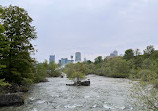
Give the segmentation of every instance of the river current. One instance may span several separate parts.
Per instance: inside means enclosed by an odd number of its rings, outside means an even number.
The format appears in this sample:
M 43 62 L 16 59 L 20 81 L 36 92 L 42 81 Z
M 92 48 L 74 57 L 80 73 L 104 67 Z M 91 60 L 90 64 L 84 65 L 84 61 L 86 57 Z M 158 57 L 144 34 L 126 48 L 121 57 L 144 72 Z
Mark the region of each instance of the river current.
M 30 91 L 26 94 L 25 99 L 25 104 L 21 106 L 17 106 L 5 107 L 0 108 L 0 111 L 134 111 L 136 110 L 133 105 L 132 103 L 132 99 L 130 96 L 130 86 L 131 88 L 130 80 L 126 79 L 116 78 L 111 78 L 94 75 L 88 75 L 86 79 L 90 79 L 92 85 L 88 86 L 67 86 L 64 84 L 72 83 L 72 81 L 65 77 L 63 78 L 48 78 L 49 82 L 39 83 L 32 86 L 31 85 Z

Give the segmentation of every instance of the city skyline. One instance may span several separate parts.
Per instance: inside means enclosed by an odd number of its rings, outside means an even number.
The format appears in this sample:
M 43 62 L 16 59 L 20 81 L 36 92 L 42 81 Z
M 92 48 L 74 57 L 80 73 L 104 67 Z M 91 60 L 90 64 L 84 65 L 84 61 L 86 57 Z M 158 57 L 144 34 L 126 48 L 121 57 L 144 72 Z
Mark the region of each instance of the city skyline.
M 77 60 L 76 62 L 76 53 L 80 53 L 82 56 L 82 52 L 74 52 L 74 54 L 69 55 L 71 56 L 64 57 L 64 56 L 57 60 L 56 59 L 56 63 L 62 63 L 63 60 L 63 64 L 64 64 L 68 63 L 64 61 L 68 61 L 69 64 L 71 60 L 72 63 L 77 62 L 84 62 L 85 60 L 89 60 L 94 61 L 95 58 L 92 60 L 88 58 L 84 57 L 81 56 L 81 60 Z M 121 54 L 119 55 L 118 51 L 117 50 L 113 50 L 113 52 L 108 54 L 102 55 L 104 56 L 100 55 L 97 55 L 96 58 L 99 56 L 102 56 L 104 58 L 111 56 L 123 56 Z M 51 56 L 50 54 L 49 58 Z M 55 54 L 54 56 L 56 57 Z M 114 52 L 114 55 L 113 54 Z M 78 58 L 77 57 L 77 59 L 78 59 Z M 47 59 L 46 58 L 46 60 L 47 60 Z
M 145 46 L 154 45 L 155 49 L 158 49 L 158 36 L 157 32 L 158 26 L 158 0 L 120 0 L 122 1 L 114 0 L 78 0 L 80 1 L 68 0 L 64 1 L 58 0 L 19 0 L 1 0 L 0 3 L 3 6 L 15 5 L 21 7 L 25 9 L 33 20 L 33 25 L 35 26 L 38 38 L 31 42 L 35 45 L 35 49 L 39 51 L 32 55 L 32 57 L 36 58 L 38 62 L 42 62 L 49 57 L 52 53 L 56 55 L 56 59 L 58 60 L 63 57 L 68 57 L 77 51 L 82 52 L 82 58 L 88 58 L 92 60 L 98 56 L 106 56 L 114 50 L 118 50 L 120 54 L 124 54 L 125 50 L 130 49 L 140 49 L 142 53 L 142 51 L 147 47 Z

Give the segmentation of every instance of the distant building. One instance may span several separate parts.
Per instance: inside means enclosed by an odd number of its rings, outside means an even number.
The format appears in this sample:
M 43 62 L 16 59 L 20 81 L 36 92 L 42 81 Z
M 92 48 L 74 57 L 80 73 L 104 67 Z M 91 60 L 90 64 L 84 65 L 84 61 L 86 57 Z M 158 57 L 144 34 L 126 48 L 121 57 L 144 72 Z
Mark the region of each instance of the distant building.
M 110 53 L 110 56 L 115 56 L 115 54 L 114 53 Z
M 50 55 L 49 60 L 49 62 L 55 62 L 55 55 Z
M 111 54 L 110 52 L 110 56 L 106 56 L 106 59 L 110 59 L 114 58 L 118 56 L 118 51 L 114 50 Z
M 114 50 L 113 53 L 115 56 L 118 56 L 118 51 Z
M 61 65 L 61 60 L 59 60 L 59 64 Z
M 84 62 L 87 62 L 87 60 L 88 59 L 84 58 Z
M 110 56 L 118 56 L 118 51 L 114 50 L 111 54 L 110 52 Z
M 69 63 L 73 63 L 75 61 L 73 60 L 68 60 L 68 58 L 61 58 L 61 60 L 59 60 L 59 64 L 63 66 Z
M 67 64 L 68 59 L 66 58 L 61 58 L 61 64 L 63 65 Z
M 76 52 L 75 55 L 75 60 L 76 62 L 80 62 L 81 60 L 81 53 L 80 52 Z

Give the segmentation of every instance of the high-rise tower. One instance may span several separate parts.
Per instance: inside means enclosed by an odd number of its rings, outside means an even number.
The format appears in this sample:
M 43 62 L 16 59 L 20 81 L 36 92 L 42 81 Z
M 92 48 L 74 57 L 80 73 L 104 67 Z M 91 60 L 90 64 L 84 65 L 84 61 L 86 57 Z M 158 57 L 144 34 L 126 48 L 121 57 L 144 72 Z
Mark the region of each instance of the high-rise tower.
M 55 55 L 50 55 L 49 60 L 49 62 L 55 62 Z
M 80 62 L 81 60 L 81 53 L 80 52 L 76 52 L 75 55 L 75 60 L 76 62 Z

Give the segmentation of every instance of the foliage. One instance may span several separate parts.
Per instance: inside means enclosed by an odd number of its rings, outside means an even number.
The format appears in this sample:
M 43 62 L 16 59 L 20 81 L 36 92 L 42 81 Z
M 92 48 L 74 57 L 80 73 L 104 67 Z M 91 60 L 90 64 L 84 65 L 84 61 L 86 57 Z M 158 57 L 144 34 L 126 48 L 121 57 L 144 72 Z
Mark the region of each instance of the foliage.
M 124 55 L 124 59 L 129 60 L 134 57 L 134 51 L 131 49 L 127 49 L 129 50 L 126 50 Z
M 91 62 L 91 64 L 87 64 L 86 69 L 87 67 L 88 71 L 87 69 L 88 73 L 94 73 L 101 76 L 116 77 L 121 77 L 125 78 L 123 77 L 128 77 L 128 74 L 130 70 L 129 67 L 128 62 L 121 57 L 114 57 L 116 58 L 108 59 L 106 60 L 101 62 L 101 63 L 96 64 L 92 64 Z
M 0 24 L 0 72 L 3 72 L 2 71 L 2 69 L 7 67 L 6 66 L 6 65 L 2 63 L 3 58 L 2 54 L 3 56 L 7 51 L 8 53 L 8 51 L 10 47 L 9 48 L 9 43 L 10 42 L 6 41 L 6 38 L 3 33 L 4 33 L 5 30 L 2 24 Z M 9 84 L 3 81 L 6 79 L 0 79 L 0 86 L 5 86 Z M 0 15 L 3 11 L 3 10 L 1 6 L 0 7 Z M 3 74 L 1 73 L 0 74 Z M 1 78 L 1 75 L 0 76 Z
M 39 63 L 35 65 L 34 79 L 34 82 L 39 82 L 43 79 L 46 78 L 47 74 L 47 68 L 48 68 L 47 64 L 48 66 L 47 61 L 42 62 L 44 63 Z
M 48 71 L 47 72 L 50 77 L 59 77 L 61 74 L 61 72 L 58 65 L 53 62 L 50 62 L 48 66 Z
M 155 50 L 154 46 L 152 45 L 149 46 L 148 45 L 144 51 L 144 55 L 148 55 L 152 54 Z
M 95 60 L 94 64 L 98 64 L 103 62 L 102 56 L 97 56 L 99 57 L 95 58 Z
M 85 75 L 87 71 L 86 68 L 86 67 L 84 63 L 77 62 L 79 63 L 73 64 L 74 63 L 69 63 L 69 64 L 65 66 L 65 71 L 64 71 L 67 75 L 67 77 L 74 80 L 75 79 L 77 79 L 78 82 L 79 80 L 85 78 Z
M 12 6 L 10 5 L 9 7 L 5 7 L 1 17 L 1 22 L 5 30 L 4 34 L 6 43 L 3 41 L 2 43 L 8 46 L 9 46 L 7 51 L 4 52 L 6 53 L 1 53 L 1 58 L 2 56 L 1 63 L 6 66 L 6 68 L 2 68 L 1 70 L 2 77 L 4 77 L 7 81 L 12 82 L 19 83 L 19 84 L 24 80 L 31 80 L 33 76 L 33 63 L 35 62 L 34 59 L 32 59 L 30 55 L 33 51 L 34 53 L 34 48 L 32 44 L 31 45 L 31 40 L 37 39 L 36 38 L 36 34 L 34 26 L 31 26 L 32 19 L 24 9 L 16 6 Z
M 152 82 L 153 84 L 153 78 L 157 75 L 155 74 L 154 73 L 149 71 L 144 70 L 140 72 L 143 76 L 141 77 L 141 81 L 134 83 L 133 88 L 131 90 L 132 93 L 131 94 L 132 97 L 135 98 L 135 106 L 139 108 L 140 110 L 147 111 L 157 111 L 158 109 L 158 103 L 157 105 L 158 101 L 158 89 L 154 88 L 155 87 L 151 84 L 149 83 Z M 158 79 L 154 79 L 154 81 L 158 81 Z

